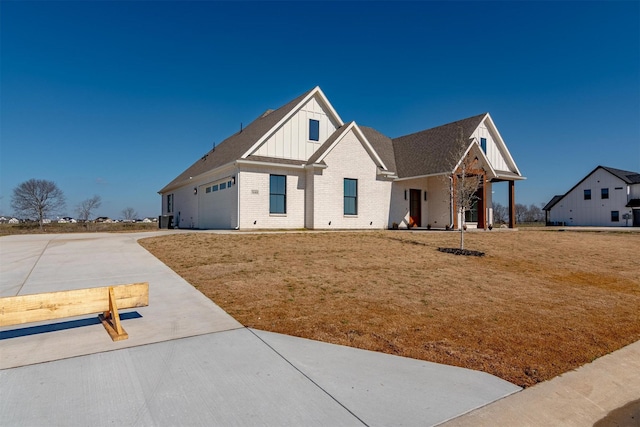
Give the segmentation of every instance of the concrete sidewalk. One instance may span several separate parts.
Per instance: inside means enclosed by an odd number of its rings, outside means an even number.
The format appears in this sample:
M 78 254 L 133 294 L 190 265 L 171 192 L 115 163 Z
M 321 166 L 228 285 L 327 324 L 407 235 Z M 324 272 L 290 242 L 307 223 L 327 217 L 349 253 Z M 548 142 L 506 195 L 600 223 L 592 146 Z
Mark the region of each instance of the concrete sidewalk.
M 348 425 L 436 425 L 519 391 L 518 387 L 486 373 L 312 341 L 245 328 L 136 243 L 141 234 L 98 234 L 9 236 L 0 238 L 0 295 L 5 296 L 148 281 L 150 285 L 150 306 L 127 311 L 142 316 L 122 321 L 130 339 L 113 343 L 100 324 L 28 335 L 33 329 L 0 328 L 0 417 L 3 425 Z

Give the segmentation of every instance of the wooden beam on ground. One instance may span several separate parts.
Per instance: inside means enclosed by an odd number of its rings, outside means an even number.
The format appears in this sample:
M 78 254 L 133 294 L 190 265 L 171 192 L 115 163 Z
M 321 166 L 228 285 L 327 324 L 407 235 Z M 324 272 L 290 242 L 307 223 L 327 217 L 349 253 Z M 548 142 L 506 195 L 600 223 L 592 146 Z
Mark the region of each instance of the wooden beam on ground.
M 27 323 L 59 319 L 69 317 L 99 313 L 117 313 L 117 309 L 123 309 L 148 306 L 148 282 L 107 287 L 92 288 L 18 296 L 0 298 L 0 326 L 9 326 Z M 118 316 L 117 325 L 120 330 L 119 320 Z M 112 316 L 105 316 L 113 320 Z

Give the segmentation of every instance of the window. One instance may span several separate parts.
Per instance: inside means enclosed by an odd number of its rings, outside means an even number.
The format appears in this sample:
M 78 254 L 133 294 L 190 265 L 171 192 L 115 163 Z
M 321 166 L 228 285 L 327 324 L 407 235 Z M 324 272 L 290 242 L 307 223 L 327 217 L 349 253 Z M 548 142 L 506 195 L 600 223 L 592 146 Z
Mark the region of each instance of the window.
M 619 211 L 611 211 L 611 221 L 614 222 L 619 222 Z
M 219 185 L 215 184 L 217 185 L 213 185 L 212 190 L 214 192 L 218 191 L 219 189 Z
M 206 187 L 206 193 L 210 193 L 211 191 L 211 187 Z
M 167 213 L 172 213 L 173 211 L 173 194 L 169 194 L 168 196 L 167 194 Z
M 607 188 L 602 188 L 601 191 L 601 199 L 609 199 L 609 189 Z
M 486 155 L 487 149 L 486 142 L 486 138 L 481 138 L 480 141 L 480 145 L 482 150 Z
M 584 200 L 591 200 L 591 190 L 589 189 L 585 189 L 584 192 Z
M 318 120 L 310 119 L 309 122 L 309 140 L 314 141 L 319 141 L 319 122 Z
M 471 207 L 465 211 L 465 222 L 473 223 L 474 222 L 478 222 L 478 200 L 474 200 Z
M 269 204 L 270 202 L 269 214 L 286 214 L 286 176 L 280 175 L 270 175 L 270 197 Z
M 357 215 L 357 180 L 345 178 L 344 181 L 344 215 Z
M 221 190 L 226 189 L 227 184 L 226 182 L 222 182 L 224 183 L 219 184 L 219 189 Z
M 227 183 L 227 187 L 230 188 L 232 186 L 232 182 L 230 179 Z

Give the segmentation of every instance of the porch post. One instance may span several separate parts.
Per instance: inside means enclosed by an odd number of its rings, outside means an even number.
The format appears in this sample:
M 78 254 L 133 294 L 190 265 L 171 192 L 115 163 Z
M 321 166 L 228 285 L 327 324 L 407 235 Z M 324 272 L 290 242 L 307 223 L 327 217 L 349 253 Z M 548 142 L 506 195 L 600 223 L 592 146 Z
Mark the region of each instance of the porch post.
M 488 220 L 488 210 L 487 201 L 486 178 L 486 172 L 483 171 L 482 178 L 482 186 L 483 190 L 482 197 L 482 211 L 483 215 L 482 216 L 483 226 L 484 230 L 487 230 Z
M 515 208 L 515 181 L 509 181 L 509 228 L 515 228 L 516 221 Z

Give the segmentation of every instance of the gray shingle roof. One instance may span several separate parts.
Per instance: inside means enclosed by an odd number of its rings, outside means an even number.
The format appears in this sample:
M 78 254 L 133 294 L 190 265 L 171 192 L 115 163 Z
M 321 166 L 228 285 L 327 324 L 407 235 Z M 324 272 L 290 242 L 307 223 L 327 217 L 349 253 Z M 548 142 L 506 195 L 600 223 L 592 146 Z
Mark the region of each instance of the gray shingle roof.
M 394 154 L 398 178 L 429 175 L 451 172 L 459 159 L 454 158 L 456 153 L 460 151 L 462 145 L 468 146 L 470 137 L 486 116 L 486 112 L 479 115 L 464 119 L 430 129 L 393 139 Z M 462 132 L 463 142 L 458 141 Z
M 372 128 L 363 126 L 360 128 L 372 147 L 382 160 L 389 171 L 394 172 L 399 178 L 439 174 L 450 172 L 457 161 L 454 156 L 464 145 L 468 146 L 471 135 L 486 116 L 486 112 L 479 115 L 408 135 L 392 139 Z M 314 89 L 308 91 L 276 110 L 268 110 L 242 130 L 226 139 L 179 175 L 162 189 L 160 193 L 167 192 L 189 181 L 189 179 L 240 159 L 252 146 L 289 113 Z M 335 131 L 309 159 L 306 164 L 314 164 L 350 123 L 346 123 Z M 306 162 L 255 156 L 251 155 L 247 159 L 264 162 L 290 164 L 302 164 Z M 463 137 L 460 142 L 460 133 Z
M 563 195 L 555 195 L 543 208 L 544 211 L 548 211 L 549 210 L 559 201 L 565 196 Z
M 177 186 L 184 181 L 188 181 L 190 177 L 194 177 L 239 159 L 248 150 L 263 136 L 284 117 L 306 96 L 314 89 L 308 91 L 276 110 L 268 111 L 263 114 L 252 122 L 242 130 L 226 139 L 193 164 L 158 192 L 163 193 Z
M 373 148 L 379 156 L 389 171 L 396 172 L 396 164 L 393 146 L 393 141 L 389 138 L 371 127 L 359 126 L 361 130 Z
M 606 170 L 619 178 L 624 181 L 628 184 L 636 184 L 640 183 L 640 174 L 637 172 L 628 171 L 604 166 L 598 166 L 605 170 Z

